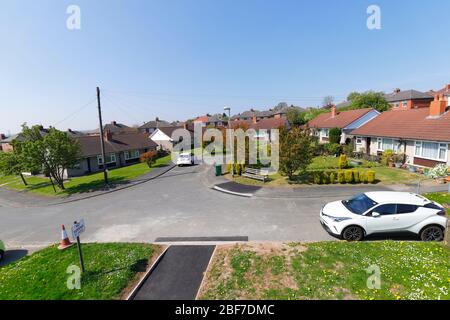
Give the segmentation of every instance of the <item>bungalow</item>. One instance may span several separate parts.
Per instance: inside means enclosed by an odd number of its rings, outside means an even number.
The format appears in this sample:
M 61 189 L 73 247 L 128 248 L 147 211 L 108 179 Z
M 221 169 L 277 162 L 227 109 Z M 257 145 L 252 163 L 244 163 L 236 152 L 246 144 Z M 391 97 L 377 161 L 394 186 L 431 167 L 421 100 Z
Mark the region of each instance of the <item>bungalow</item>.
M 76 166 L 72 169 L 67 170 L 67 177 L 79 176 L 103 170 L 104 164 L 109 168 L 117 168 L 137 163 L 141 154 L 151 150 L 156 150 L 156 143 L 150 140 L 146 134 L 134 132 L 120 132 L 115 134 L 107 130 L 104 134 L 105 151 L 106 155 L 105 161 L 102 156 L 100 139 L 99 135 L 87 135 L 75 137 L 80 143 L 82 154 L 82 158 Z
M 333 128 L 338 128 L 342 130 L 341 142 L 343 145 L 349 135 L 353 135 L 353 131 L 380 115 L 380 112 L 374 109 L 370 108 L 345 111 L 338 111 L 336 106 L 332 106 L 331 112 L 321 114 L 314 119 L 308 122 L 308 127 L 312 129 L 314 135 L 316 135 L 319 139 L 319 143 L 329 143 L 329 130 Z
M 391 110 L 385 112 L 371 121 L 353 131 L 356 141 L 355 147 L 356 151 L 363 152 L 369 155 L 378 155 L 387 150 L 392 150 L 396 152 L 405 154 L 405 160 L 406 164 L 419 167 L 433 167 L 438 164 L 443 163 L 450 165 L 449 151 L 450 139 L 450 104 L 449 99 L 450 93 L 436 95 L 428 108 L 419 108 L 415 109 L 407 108 L 404 109 L 395 107 Z

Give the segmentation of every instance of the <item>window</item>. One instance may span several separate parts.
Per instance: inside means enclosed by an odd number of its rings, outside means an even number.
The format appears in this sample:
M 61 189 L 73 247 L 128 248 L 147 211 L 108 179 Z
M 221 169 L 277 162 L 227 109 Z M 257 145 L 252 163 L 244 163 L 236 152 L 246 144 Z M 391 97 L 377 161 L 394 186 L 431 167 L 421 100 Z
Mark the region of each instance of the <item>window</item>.
M 446 161 L 447 157 L 448 144 L 432 142 L 416 141 L 415 144 L 415 156 L 428 159 L 442 161 Z
M 386 205 L 381 205 L 373 210 L 373 212 L 376 212 L 380 214 L 381 215 L 387 215 L 396 214 L 396 207 L 398 207 L 394 204 L 384 204 Z
M 399 106 L 399 102 L 396 102 L 394 105 L 395 108 L 398 108 Z
M 406 102 L 408 101 L 403 101 L 402 103 L 402 107 L 405 108 L 406 108 L 408 103 Z
M 402 204 L 398 204 L 397 207 L 397 214 L 413 213 L 414 212 L 417 210 L 418 206 L 414 205 Z
M 398 140 L 391 139 L 387 138 L 377 138 L 377 150 L 380 151 L 392 150 L 395 152 L 396 152 L 400 151 L 401 147 L 401 142 Z
M 325 137 L 329 137 L 329 129 L 323 129 L 322 132 L 323 132 L 323 136 Z
M 359 194 L 353 198 L 342 202 L 347 209 L 356 214 L 362 214 L 368 210 L 378 204 L 370 198 L 364 194 Z
M 113 153 L 109 154 L 106 154 L 106 164 L 115 163 L 116 163 L 116 155 Z M 98 161 L 98 165 L 103 165 L 103 162 L 102 155 L 98 155 L 97 157 Z
M 362 137 L 356 137 L 356 145 L 362 145 L 363 140 Z
M 140 154 L 139 150 L 132 150 L 130 151 L 126 151 L 124 152 L 125 160 L 128 160 L 135 159 L 139 158 Z

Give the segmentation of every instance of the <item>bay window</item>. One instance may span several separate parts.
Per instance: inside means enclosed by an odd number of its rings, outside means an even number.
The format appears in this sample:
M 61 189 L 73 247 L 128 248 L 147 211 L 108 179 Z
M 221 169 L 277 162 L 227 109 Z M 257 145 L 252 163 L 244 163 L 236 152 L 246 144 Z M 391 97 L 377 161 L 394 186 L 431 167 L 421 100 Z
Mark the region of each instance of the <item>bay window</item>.
M 448 144 L 444 143 L 431 142 L 423 141 L 415 141 L 415 156 L 418 157 L 432 160 L 443 161 L 447 161 Z

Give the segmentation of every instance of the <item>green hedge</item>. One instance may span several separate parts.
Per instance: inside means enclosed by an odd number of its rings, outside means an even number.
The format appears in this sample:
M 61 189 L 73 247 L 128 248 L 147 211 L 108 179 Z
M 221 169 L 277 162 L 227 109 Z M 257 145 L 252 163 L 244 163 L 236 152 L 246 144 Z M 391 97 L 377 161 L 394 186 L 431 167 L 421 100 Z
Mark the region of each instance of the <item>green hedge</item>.
M 313 171 L 313 180 L 314 184 L 348 184 L 375 183 L 375 172 L 371 170 L 365 171 L 356 170 L 351 170 L 328 171 Z

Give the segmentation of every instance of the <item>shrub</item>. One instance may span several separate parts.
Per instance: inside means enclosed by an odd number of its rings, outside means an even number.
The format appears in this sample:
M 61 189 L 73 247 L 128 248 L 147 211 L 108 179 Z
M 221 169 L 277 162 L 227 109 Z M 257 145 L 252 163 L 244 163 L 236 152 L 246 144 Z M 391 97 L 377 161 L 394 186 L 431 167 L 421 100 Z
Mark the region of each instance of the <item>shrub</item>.
M 373 183 L 371 184 L 375 183 L 375 171 L 374 171 L 371 170 L 366 172 L 367 180 L 368 183 Z
M 427 171 L 426 174 L 429 178 L 436 179 L 443 178 L 447 177 L 450 173 L 449 168 L 446 164 L 440 164 Z
M 329 130 L 329 140 L 331 144 L 340 144 L 340 141 L 342 132 L 340 128 L 333 128 Z
M 158 156 L 158 152 L 156 150 L 152 150 L 145 153 L 140 156 L 140 162 L 142 163 L 146 163 L 150 168 L 156 160 Z
M 331 172 L 329 178 L 331 184 L 334 184 L 336 181 L 336 176 L 334 172 Z
M 360 177 L 360 172 L 358 170 L 354 170 L 353 173 L 353 177 L 354 183 L 359 183 L 361 182 Z
M 343 184 L 345 183 L 345 176 L 344 171 L 338 171 L 337 178 L 338 176 L 338 183 Z
M 328 172 L 323 172 L 322 175 L 322 183 L 325 184 L 329 184 L 330 182 L 330 173 Z
M 341 154 L 339 158 L 338 165 L 340 169 L 344 169 L 348 167 L 348 163 L 347 156 L 345 154 Z
M 353 178 L 353 171 L 351 170 L 345 170 L 345 182 L 348 183 L 353 183 L 354 179 Z
M 341 153 L 342 152 L 342 148 L 339 144 L 331 143 L 327 143 L 329 144 L 325 144 L 324 146 L 327 151 L 329 155 L 337 155 Z
M 359 177 L 360 183 L 367 183 L 366 176 L 365 172 L 359 172 Z
M 317 184 L 322 184 L 322 175 L 320 171 L 318 172 L 314 172 L 313 175 L 314 183 Z
M 389 164 L 389 163 L 393 162 L 394 151 L 392 150 L 387 150 L 383 152 L 381 159 L 383 165 L 388 166 Z

